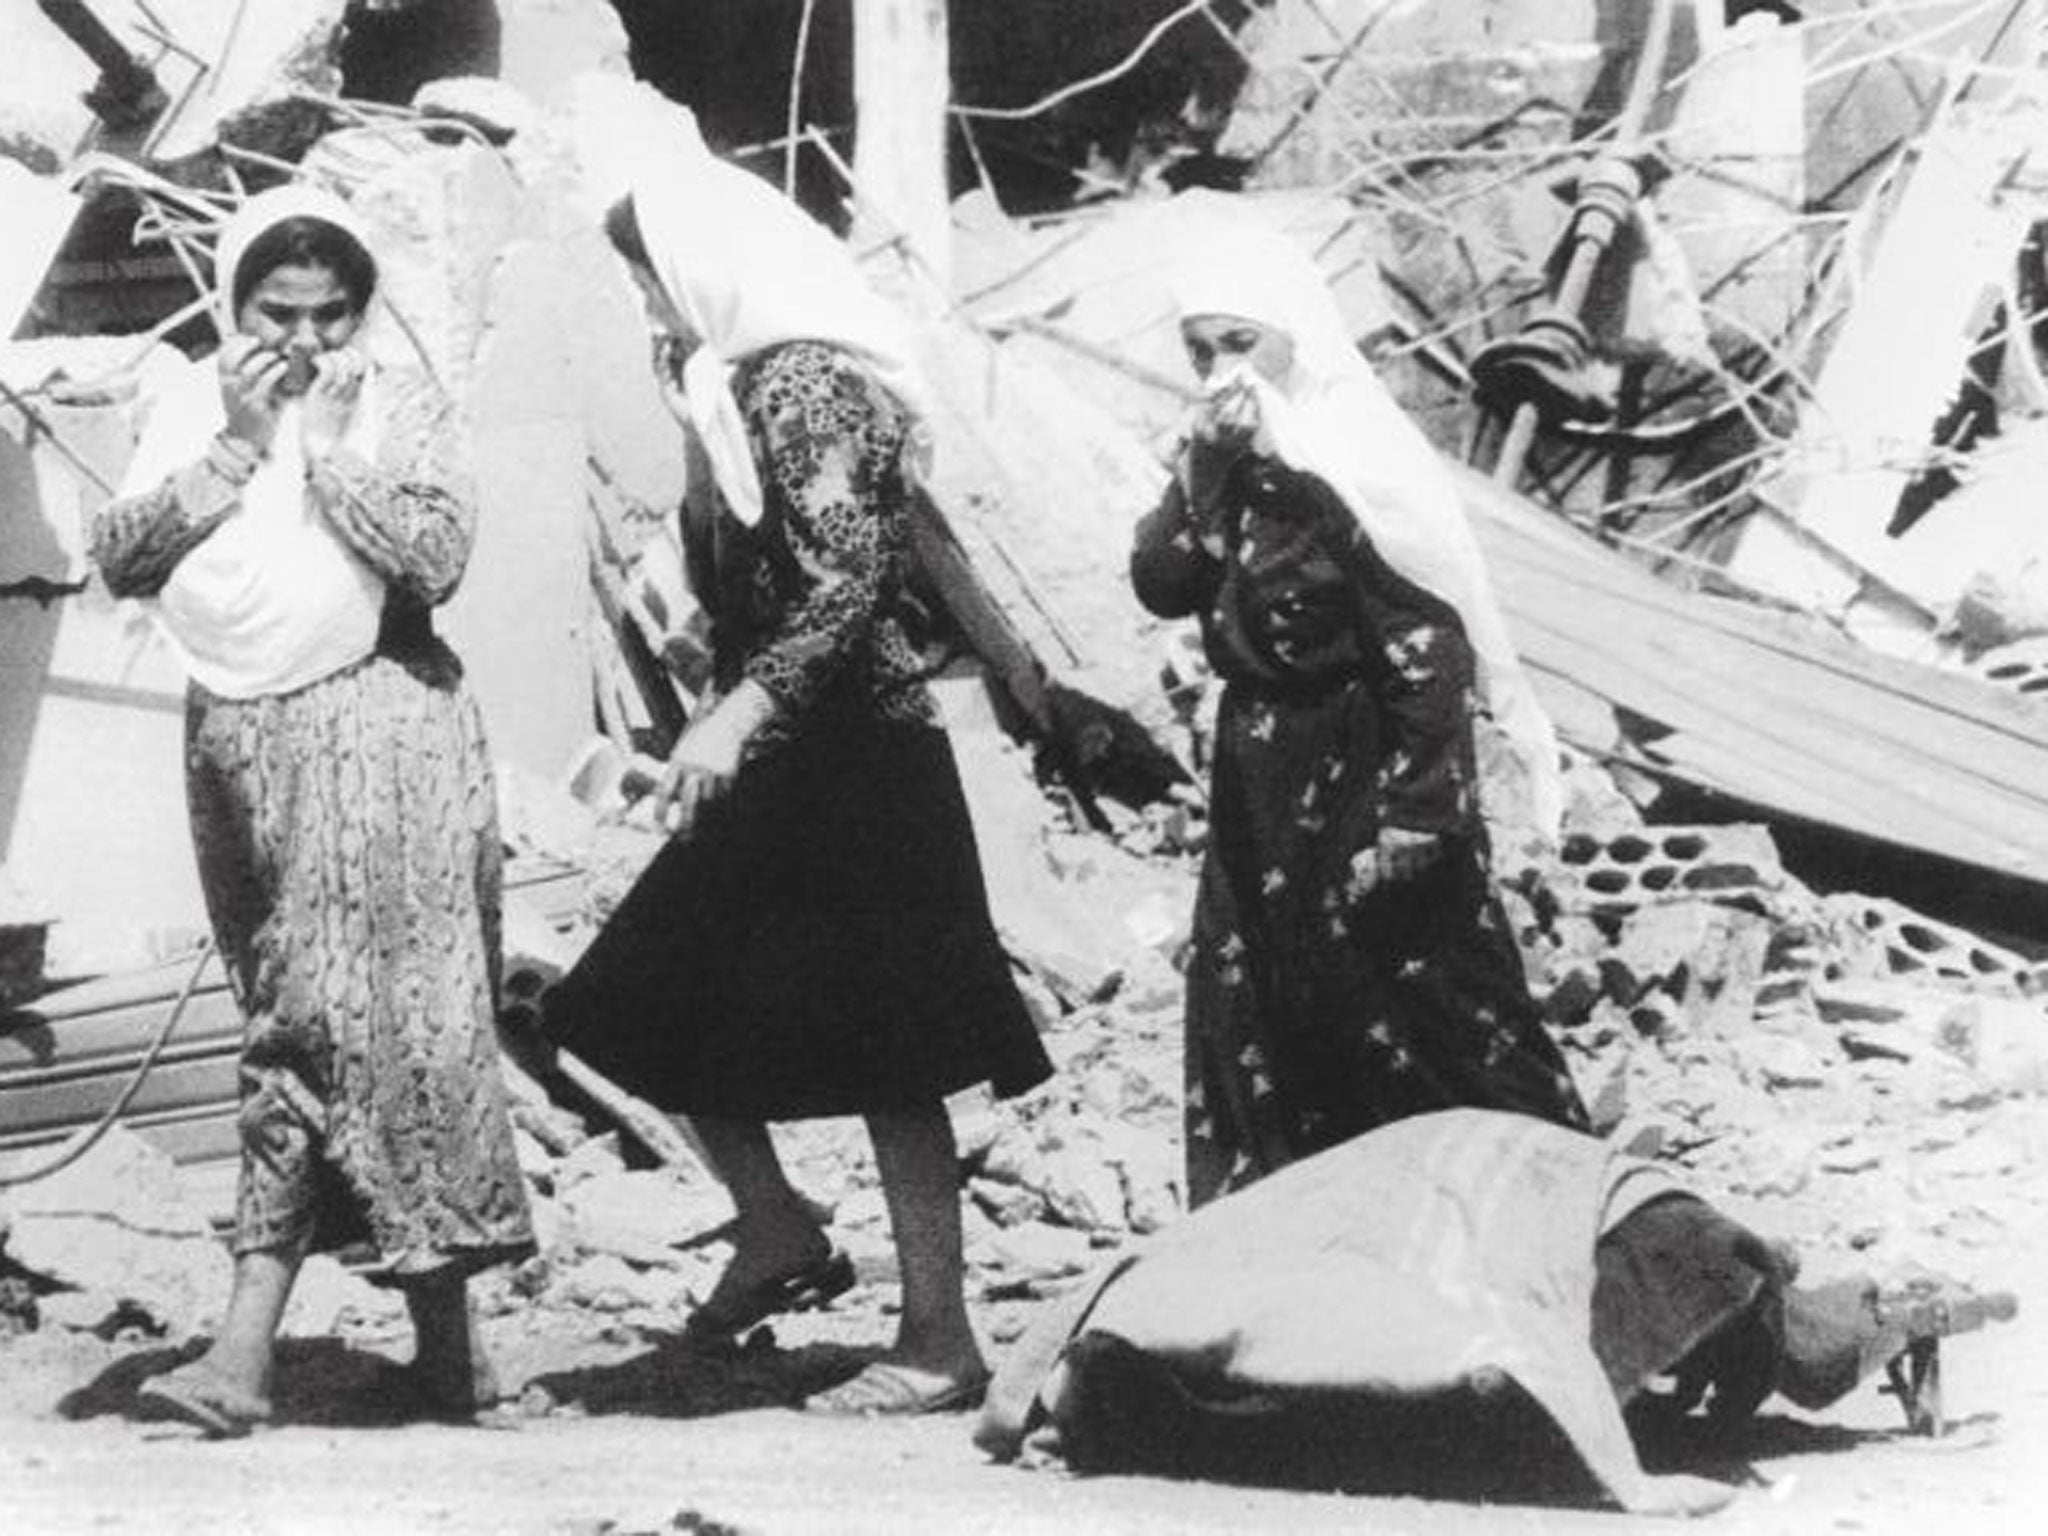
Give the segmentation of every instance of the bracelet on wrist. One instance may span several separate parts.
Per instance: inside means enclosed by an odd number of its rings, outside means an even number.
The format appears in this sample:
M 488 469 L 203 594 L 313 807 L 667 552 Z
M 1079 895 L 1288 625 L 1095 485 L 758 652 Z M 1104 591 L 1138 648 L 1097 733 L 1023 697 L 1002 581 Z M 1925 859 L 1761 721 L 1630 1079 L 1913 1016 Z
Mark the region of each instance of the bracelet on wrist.
M 203 459 L 221 478 L 236 486 L 246 485 L 262 462 L 264 456 L 257 448 L 240 438 L 225 432 L 214 435 Z

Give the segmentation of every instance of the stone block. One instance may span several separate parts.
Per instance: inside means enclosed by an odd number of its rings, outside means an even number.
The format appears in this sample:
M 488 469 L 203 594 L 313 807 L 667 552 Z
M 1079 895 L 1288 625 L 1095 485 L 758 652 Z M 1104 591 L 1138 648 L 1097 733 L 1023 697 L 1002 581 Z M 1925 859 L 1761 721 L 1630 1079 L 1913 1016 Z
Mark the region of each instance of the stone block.
M 1123 1182 L 1099 1138 L 1085 1133 L 1070 1133 L 1057 1145 L 1046 1149 L 1041 1165 L 1039 1192 L 1051 1212 L 1060 1220 L 1084 1232 L 1122 1230 L 1125 1225 L 1125 1204 Z
M 612 1173 L 585 1180 L 566 1190 L 561 1202 L 574 1244 L 595 1253 L 615 1255 L 641 1265 L 677 1265 L 680 1261 L 677 1250 L 704 1239 L 733 1220 L 732 1199 L 720 1184 L 685 1185 L 663 1170 Z
M 1627 917 L 1612 954 L 1601 962 L 1606 995 L 1635 1008 L 1655 1007 L 1654 994 L 1660 992 L 1675 1000 L 1682 1027 L 1730 1033 L 1747 1027 L 1752 1020 L 1771 932 L 1770 921 L 1748 910 L 1695 900 L 1642 906 Z
M 2011 999 L 1972 997 L 1941 1018 L 1934 1037 L 1940 1047 L 1970 1067 L 1995 1091 L 2013 1095 L 2048 1094 L 2048 1005 L 2037 999 Z
M 1950 1179 L 2010 1178 L 2026 1166 L 2024 1150 L 2009 1140 L 1994 1133 L 1979 1131 L 1950 1146 L 1923 1158 L 1915 1169 L 1916 1177 L 1926 1181 L 1930 1193 L 1953 1198 L 1945 1186 Z
M 1598 761 L 1567 750 L 1562 778 L 1565 801 L 1563 828 L 1566 833 L 1587 836 L 1603 842 L 1630 835 L 1642 835 L 1645 831 L 1643 818 L 1635 803 L 1622 793 L 1613 776 Z
M 1861 980 L 1907 979 L 1991 995 L 2022 995 L 2039 987 L 2039 969 L 2024 957 L 1955 926 L 1925 916 L 1889 899 L 1846 893 L 1821 898 L 1822 910 L 1829 923 L 1836 963 L 1830 966 L 1831 977 Z
M 1733 1148 L 1733 1165 L 1729 1186 L 1734 1192 L 1755 1197 L 1792 1197 L 1807 1188 L 1820 1157 L 1827 1132 L 1795 1123 L 1768 1124 Z
M 1594 1134 L 1606 1137 L 1628 1119 L 1630 1099 L 1626 1057 L 1617 1056 L 1589 1074 L 1579 1074 Z
M 556 1166 L 556 1185 L 559 1190 L 567 1190 L 588 1179 L 611 1176 L 624 1171 L 624 1160 L 621 1152 L 619 1134 L 615 1131 L 588 1138 L 573 1148 Z
M 1805 1041 L 1788 1034 L 1758 1033 L 1731 1042 L 1737 1068 L 1750 1083 L 1771 1090 L 1818 1088 L 1828 1080 L 1829 1066 L 1820 1053 Z
M 226 1298 L 232 1265 L 208 1218 L 188 1196 L 171 1161 L 139 1137 L 117 1126 L 76 1162 L 47 1178 L 5 1192 L 5 1253 L 10 1264 L 53 1286 L 135 1303 L 169 1331 L 189 1330 L 215 1315 Z
M 1722 902 L 1742 898 L 1767 906 L 1788 884 L 1769 831 L 1759 825 L 1645 827 L 1605 839 L 1581 832 L 1565 837 L 1549 880 L 1566 911 L 1623 912 L 1647 905 L 1702 896 Z
M 1093 1262 L 1094 1249 L 1085 1233 L 1069 1228 L 1034 1222 L 999 1232 L 987 1242 L 997 1266 L 1014 1282 L 1044 1281 L 1080 1274 Z
M 1853 1133 L 1832 1142 L 1821 1151 L 1817 1163 L 1820 1172 L 1837 1175 L 1853 1175 L 1867 1172 L 1881 1165 L 1885 1155 L 1880 1146 L 1869 1137 Z
M 375 1286 L 347 1270 L 329 1254 L 311 1254 L 299 1270 L 280 1330 L 282 1337 L 323 1337 L 333 1335 L 346 1324 L 397 1323 L 407 1315 L 403 1296 L 390 1288 Z
M 1604 991 L 1601 969 L 1583 962 L 1569 963 L 1562 971 L 1554 975 L 1547 990 L 1540 994 L 1539 1003 L 1545 1021 L 1555 1028 L 1569 1030 L 1586 1022 Z
M 1971 669 L 1985 680 L 2028 696 L 2039 696 L 2048 692 L 2048 633 L 2035 633 L 1990 650 L 1976 660 Z
M 1045 1219 L 1049 1208 L 1041 1195 L 1020 1185 L 987 1178 L 969 1178 L 967 1189 L 975 1207 L 986 1213 L 988 1219 L 999 1227 L 1014 1227 Z
M 687 1293 L 676 1286 L 672 1277 L 666 1280 L 649 1271 L 638 1270 L 623 1257 L 612 1254 L 596 1254 L 584 1260 L 558 1279 L 556 1294 L 567 1303 L 593 1311 L 619 1313 L 645 1309 L 669 1309 L 688 1298 Z
M 149 1334 L 161 1334 L 166 1324 L 152 1312 L 121 1295 L 96 1289 L 84 1290 L 69 1289 L 49 1292 L 35 1299 L 36 1324 L 43 1328 L 95 1334 L 109 1339 L 130 1328 Z

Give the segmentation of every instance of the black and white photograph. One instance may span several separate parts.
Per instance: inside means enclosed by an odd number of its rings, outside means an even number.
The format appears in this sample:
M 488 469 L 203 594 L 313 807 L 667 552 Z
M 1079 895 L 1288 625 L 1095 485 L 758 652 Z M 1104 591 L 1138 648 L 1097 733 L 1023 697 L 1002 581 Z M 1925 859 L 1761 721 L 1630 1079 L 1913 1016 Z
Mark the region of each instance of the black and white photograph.
M 2048 1523 L 2048 0 L 0 0 L 0 1532 L 20 1536 L 1644 1536 L 2023 1536 Z

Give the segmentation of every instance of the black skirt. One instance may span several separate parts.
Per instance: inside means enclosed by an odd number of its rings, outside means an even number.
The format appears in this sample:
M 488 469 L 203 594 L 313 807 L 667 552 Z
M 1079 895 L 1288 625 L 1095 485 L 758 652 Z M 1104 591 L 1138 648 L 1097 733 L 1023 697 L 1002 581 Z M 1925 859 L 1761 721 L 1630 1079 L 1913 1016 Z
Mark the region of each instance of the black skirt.
M 841 711 L 810 721 L 802 734 L 747 768 L 688 838 L 659 852 L 576 966 L 547 993 L 544 1018 L 550 1038 L 628 1090 L 669 1111 L 765 1120 L 917 1109 L 979 1082 L 1009 1096 L 1045 1080 L 1051 1067 L 1021 1001 L 993 926 L 958 771 L 943 731 Z

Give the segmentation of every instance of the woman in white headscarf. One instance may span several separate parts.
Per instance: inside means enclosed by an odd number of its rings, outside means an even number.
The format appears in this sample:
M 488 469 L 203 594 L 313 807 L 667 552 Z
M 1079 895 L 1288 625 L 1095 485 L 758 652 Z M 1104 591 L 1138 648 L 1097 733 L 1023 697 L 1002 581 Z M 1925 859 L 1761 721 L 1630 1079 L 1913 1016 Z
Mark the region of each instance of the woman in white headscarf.
M 468 1413 L 495 1392 L 469 1323 L 467 1276 L 532 1250 L 527 1202 L 496 1066 L 494 1021 L 501 858 L 491 771 L 479 714 L 428 614 L 456 588 L 472 543 L 474 509 L 452 455 L 461 441 L 451 408 L 427 379 L 374 368 L 365 346 L 378 273 L 368 237 L 344 201 L 306 187 L 283 187 L 251 197 L 223 229 L 214 258 L 223 344 L 157 403 L 120 496 L 94 520 L 91 555 L 112 594 L 144 600 L 188 670 L 187 791 L 200 875 L 218 947 L 245 1019 L 234 1281 L 226 1317 L 207 1355 L 142 1386 L 139 1408 L 224 1437 L 270 1417 L 274 1336 L 301 1260 L 311 1248 L 367 1238 L 380 1253 L 379 1277 L 404 1290 L 418 1338 L 408 1383 L 423 1411 Z
M 1225 684 L 1217 728 L 1209 846 L 1200 885 L 1187 999 L 1187 1154 L 1190 1201 L 1201 1203 L 1309 1153 L 1410 1114 L 1459 1106 L 1518 1110 L 1577 1127 L 1586 1119 L 1566 1068 L 1530 1002 L 1517 949 L 1491 885 L 1475 764 L 1474 714 L 1483 700 L 1522 755 L 1532 784 L 1555 784 L 1555 744 L 1521 677 L 1449 476 L 1352 345 L 1326 284 L 1307 255 L 1277 234 L 1239 230 L 1205 243 L 1173 276 L 1184 344 L 1207 388 L 1163 504 L 1140 524 L 1131 568 L 1138 597 L 1161 617 L 1199 616 L 1210 661 Z
M 895 1344 L 852 1379 L 807 1401 L 824 1412 L 908 1413 L 967 1406 L 987 1375 L 965 1308 L 957 1162 L 944 1096 L 976 1084 L 1019 1093 L 1050 1073 L 993 928 L 960 780 L 908 631 L 909 503 L 921 431 L 918 382 L 901 329 L 838 242 L 767 186 L 710 156 L 686 112 L 660 107 L 636 140 L 631 194 L 607 216 L 608 233 L 642 289 L 675 403 L 705 449 L 714 482 L 684 510 L 684 541 L 693 587 L 712 618 L 714 686 L 677 742 L 657 797 L 674 834 L 580 961 L 546 996 L 547 1034 L 636 1093 L 689 1118 L 738 1207 L 732 1261 L 689 1327 L 698 1339 L 726 1340 L 773 1313 L 845 1290 L 853 1273 L 785 1177 L 768 1134 L 768 1121 L 858 1113 L 868 1122 L 900 1262 L 904 1300 Z

